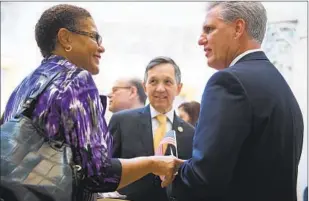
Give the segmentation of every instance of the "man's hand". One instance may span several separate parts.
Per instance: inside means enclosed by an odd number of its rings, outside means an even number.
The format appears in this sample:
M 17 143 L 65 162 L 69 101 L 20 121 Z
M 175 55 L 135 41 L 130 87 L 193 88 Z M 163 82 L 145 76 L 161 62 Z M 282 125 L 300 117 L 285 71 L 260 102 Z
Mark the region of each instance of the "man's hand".
M 162 179 L 163 177 L 163 180 L 161 184 L 162 187 L 165 187 L 171 183 L 174 179 L 179 167 L 184 161 L 173 156 L 151 156 L 153 162 L 152 164 L 152 168 L 151 170 L 153 174 L 161 176 L 160 178 Z

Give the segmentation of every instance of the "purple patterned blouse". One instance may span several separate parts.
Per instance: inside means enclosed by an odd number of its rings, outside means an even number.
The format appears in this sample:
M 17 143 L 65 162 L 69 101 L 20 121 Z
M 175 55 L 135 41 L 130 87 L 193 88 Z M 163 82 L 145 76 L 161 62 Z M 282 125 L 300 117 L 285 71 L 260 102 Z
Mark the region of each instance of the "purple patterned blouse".
M 62 57 L 54 55 L 43 60 L 41 64 L 31 75 L 27 76 L 15 90 L 10 97 L 5 110 L 4 117 L 4 121 L 6 121 L 14 116 L 20 110 L 23 103 L 30 94 L 38 89 L 41 71 L 49 75 L 60 71 L 60 75 L 53 82 L 42 94 L 39 98 L 32 115 L 33 120 L 43 129 L 48 137 L 55 139 L 62 135 L 65 139 L 67 143 L 71 145 L 73 151 L 76 155 L 75 162 L 81 163 L 88 176 L 88 186 L 92 192 L 107 192 L 116 190 L 119 184 L 121 175 L 121 165 L 119 159 L 111 159 L 112 136 L 109 134 L 104 116 L 106 105 L 102 105 L 97 88 L 91 75 L 88 71 L 78 67 Z

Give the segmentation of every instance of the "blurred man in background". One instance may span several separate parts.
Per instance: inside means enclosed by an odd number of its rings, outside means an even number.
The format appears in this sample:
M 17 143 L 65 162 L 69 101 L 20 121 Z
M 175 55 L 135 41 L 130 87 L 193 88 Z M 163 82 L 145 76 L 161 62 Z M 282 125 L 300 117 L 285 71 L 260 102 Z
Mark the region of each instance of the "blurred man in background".
M 109 101 L 109 110 L 113 113 L 126 109 L 134 109 L 144 107 L 147 97 L 144 91 L 143 84 L 142 86 L 142 81 L 136 78 L 121 78 L 123 79 L 118 79 L 114 84 L 111 91 L 108 95 Z

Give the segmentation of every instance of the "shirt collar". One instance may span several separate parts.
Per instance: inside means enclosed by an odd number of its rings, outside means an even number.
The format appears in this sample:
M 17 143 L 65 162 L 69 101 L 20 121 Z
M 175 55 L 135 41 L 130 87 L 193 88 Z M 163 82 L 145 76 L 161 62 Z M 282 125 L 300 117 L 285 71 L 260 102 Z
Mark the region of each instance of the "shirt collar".
M 252 50 L 248 50 L 239 55 L 233 60 L 229 66 L 229 67 L 235 65 L 237 61 L 238 61 L 243 57 L 246 55 L 254 52 L 263 51 L 262 49 L 250 49 Z
M 172 108 L 169 112 L 165 113 L 165 114 L 170 122 L 173 123 L 174 115 L 174 111 Z M 152 106 L 151 104 L 150 107 L 151 118 L 155 118 L 159 113 L 160 115 L 160 112 L 156 111 Z

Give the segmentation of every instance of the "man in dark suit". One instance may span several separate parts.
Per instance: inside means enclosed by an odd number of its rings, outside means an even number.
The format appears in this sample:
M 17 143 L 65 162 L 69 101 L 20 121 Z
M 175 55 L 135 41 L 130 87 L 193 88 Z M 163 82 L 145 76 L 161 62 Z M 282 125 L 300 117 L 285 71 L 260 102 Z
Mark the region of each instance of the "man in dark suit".
M 176 136 L 178 155 L 179 159 L 189 159 L 192 155 L 192 143 L 194 128 L 189 124 L 185 122 L 176 115 L 173 106 L 174 99 L 180 92 L 182 87 L 180 70 L 176 63 L 171 59 L 166 57 L 158 57 L 150 61 L 146 69 L 143 83 L 145 91 L 149 99 L 150 104 L 143 108 L 131 110 L 125 110 L 114 114 L 111 119 L 109 125 L 109 129 L 114 138 L 113 157 L 126 158 L 131 158 L 139 156 L 148 156 L 153 155 L 157 152 L 159 144 L 164 134 L 170 130 L 175 130 Z M 126 195 L 128 200 L 135 201 L 163 201 L 167 200 L 166 190 L 160 187 L 161 181 L 159 177 L 149 174 L 138 181 L 119 191 L 119 193 Z M 156 118 L 160 116 L 164 118 L 165 122 L 161 124 L 160 120 Z M 170 153 L 169 146 L 166 152 Z
M 302 149 L 303 131 L 303 120 L 300 108 L 289 86 L 282 76 L 260 48 L 264 37 L 267 22 L 266 11 L 260 2 L 212 2 L 209 6 L 199 44 L 204 47 L 209 66 L 219 70 L 209 80 L 204 90 L 201 103 L 201 110 L 194 137 L 192 158 L 186 161 L 179 169 L 178 174 L 169 190 L 170 200 L 183 201 L 296 201 L 296 185 L 298 165 Z

